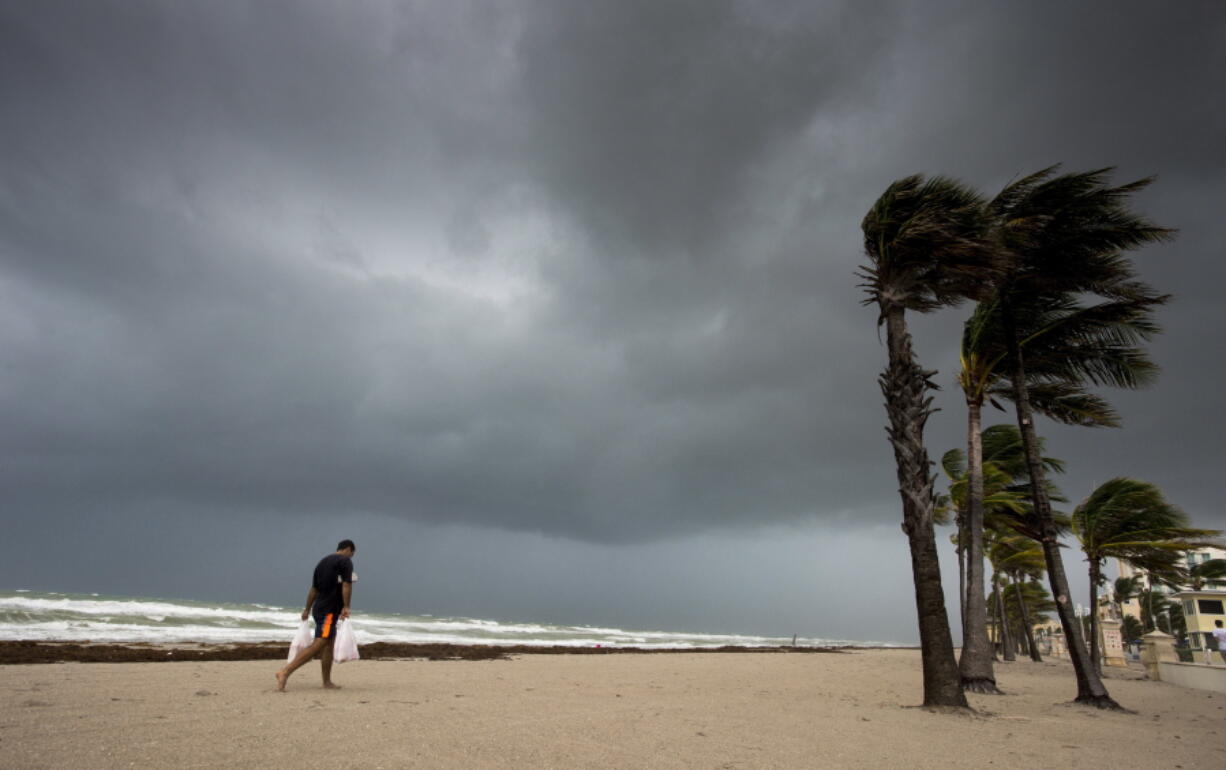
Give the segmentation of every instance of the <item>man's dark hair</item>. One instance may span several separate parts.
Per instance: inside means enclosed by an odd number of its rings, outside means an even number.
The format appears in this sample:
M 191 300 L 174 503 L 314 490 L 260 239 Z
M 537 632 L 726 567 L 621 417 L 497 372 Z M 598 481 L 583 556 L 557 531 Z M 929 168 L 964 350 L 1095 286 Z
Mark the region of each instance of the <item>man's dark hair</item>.
M 1223 627 L 1223 621 L 1219 620 L 1215 620 L 1215 623 L 1216 627 Z
M 339 551 L 347 549 L 352 549 L 356 551 L 356 547 L 353 541 L 348 539 L 344 539 L 338 543 L 336 551 Z

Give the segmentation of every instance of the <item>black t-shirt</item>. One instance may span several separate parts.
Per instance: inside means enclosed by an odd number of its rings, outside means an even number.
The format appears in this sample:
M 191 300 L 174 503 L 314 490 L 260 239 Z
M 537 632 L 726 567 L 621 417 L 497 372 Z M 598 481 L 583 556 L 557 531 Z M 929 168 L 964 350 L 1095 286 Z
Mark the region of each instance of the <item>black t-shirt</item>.
M 315 569 L 313 577 L 313 586 L 318 593 L 313 606 L 313 613 L 320 616 L 329 613 L 339 614 L 344 606 L 342 583 L 352 583 L 353 565 L 351 559 L 339 553 L 332 553 L 320 560 Z

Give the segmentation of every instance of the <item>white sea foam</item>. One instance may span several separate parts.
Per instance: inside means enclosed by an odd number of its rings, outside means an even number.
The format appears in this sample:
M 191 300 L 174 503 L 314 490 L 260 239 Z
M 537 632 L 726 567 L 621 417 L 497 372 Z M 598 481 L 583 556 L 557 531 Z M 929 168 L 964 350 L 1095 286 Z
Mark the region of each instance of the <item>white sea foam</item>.
M 41 592 L 22 589 L 0 592 L 0 640 L 51 640 L 109 642 L 288 642 L 299 623 L 299 612 L 265 604 L 228 604 Z M 680 649 L 727 646 L 771 646 L 791 643 L 791 638 L 727 634 L 695 634 L 589 626 L 559 626 L 537 623 L 508 623 L 485 619 L 403 615 L 384 613 L 355 613 L 354 628 L 360 644 L 381 642 L 592 647 L 590 646 Z M 800 637 L 796 643 L 809 646 L 870 643 Z
M 181 618 L 232 618 L 255 621 L 264 621 L 284 614 L 270 610 L 183 605 L 155 600 L 94 600 L 65 598 L 61 599 L 48 599 L 0 596 L 0 613 L 12 610 L 35 613 L 46 612 L 67 612 L 85 615 L 146 617 L 155 616 Z

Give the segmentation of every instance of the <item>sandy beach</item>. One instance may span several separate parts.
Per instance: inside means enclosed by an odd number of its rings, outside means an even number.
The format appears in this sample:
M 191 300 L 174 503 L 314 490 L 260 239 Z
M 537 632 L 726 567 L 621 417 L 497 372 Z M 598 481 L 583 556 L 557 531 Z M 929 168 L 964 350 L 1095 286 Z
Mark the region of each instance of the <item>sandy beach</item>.
M 1113 695 L 1137 714 L 1102 712 L 1068 704 L 1075 692 L 1070 666 L 1063 662 L 1001 664 L 997 670 L 1005 697 L 971 696 L 977 716 L 932 713 L 914 706 L 920 701 L 920 662 L 916 650 L 872 650 L 833 654 L 523 655 L 488 661 L 365 660 L 339 666 L 334 675 L 343 690 L 323 691 L 314 662 L 293 678 L 286 693 L 275 692 L 272 661 L 12 665 L 0 667 L 0 744 L 5 767 L 466 767 L 702 767 L 713 768 L 830 767 L 870 768 L 1067 766 L 1196 768 L 1218 765 L 1226 744 L 1226 696 L 1142 679 L 1138 670 L 1112 671 L 1108 683 Z

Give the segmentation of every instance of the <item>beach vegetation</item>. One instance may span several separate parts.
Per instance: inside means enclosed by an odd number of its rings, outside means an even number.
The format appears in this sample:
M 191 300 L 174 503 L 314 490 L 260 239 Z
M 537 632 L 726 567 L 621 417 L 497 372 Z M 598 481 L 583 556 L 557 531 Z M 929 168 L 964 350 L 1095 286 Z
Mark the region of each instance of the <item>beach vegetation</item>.
M 1151 314 L 1169 299 L 1139 279 L 1125 252 L 1171 237 L 1173 231 L 1153 224 L 1129 209 L 1130 198 L 1153 181 L 1146 179 L 1119 186 L 1110 185 L 1111 168 L 1060 175 L 1055 165 L 1009 184 L 987 204 L 990 239 L 1005 265 L 995 286 L 1015 415 L 1025 451 L 1037 532 L 1079 688 L 1074 702 L 1118 710 L 1091 661 L 1074 610 L 1060 548 L 1059 531 L 1048 494 L 1035 423 L 1034 377 L 1024 342 L 1048 326 L 1085 330 L 1071 333 L 1069 342 L 1086 353 L 1051 360 L 1052 370 L 1041 378 L 1059 389 L 1075 385 L 1138 387 L 1150 381 L 1158 368 L 1144 358 L 1136 359 L 1139 343 L 1158 331 Z
M 858 273 L 867 296 L 864 302 L 878 307 L 877 325 L 886 329 L 887 367 L 878 380 L 885 402 L 888 422 L 887 435 L 894 452 L 902 509 L 902 527 L 909 542 L 923 664 L 925 706 L 968 707 L 961 683 L 948 622 L 934 532 L 935 482 L 922 434 L 932 410 L 933 371 L 924 369 L 916 359 L 906 318 L 907 312 L 926 313 L 979 297 L 995 276 L 997 257 L 983 242 L 983 201 L 973 190 L 949 178 L 915 175 L 893 182 L 874 203 L 861 223 L 868 263 Z
M 1201 590 L 1209 583 L 1216 581 L 1226 580 L 1226 559 L 1216 558 L 1193 564 L 1187 568 L 1187 584 L 1194 590 Z
M 1128 576 L 1121 576 L 1115 579 L 1112 585 L 1111 599 L 1116 617 L 1120 618 L 1124 617 L 1123 606 L 1137 596 L 1142 588 L 1143 579 L 1141 574 L 1133 574 Z
M 1130 615 L 1124 615 L 1121 620 L 1121 630 L 1122 638 L 1128 643 L 1135 643 L 1145 632 L 1144 626 L 1140 620 L 1134 616 Z
M 1019 432 L 1012 425 L 995 425 L 981 431 L 977 408 L 968 398 L 969 425 L 974 427 L 974 435 L 968 435 L 968 452 L 952 449 L 942 457 L 942 467 L 951 479 L 949 497 L 959 525 L 954 542 L 958 550 L 961 604 L 963 608 L 963 643 L 959 664 L 964 687 L 973 692 L 998 694 L 993 667 L 994 656 L 987 635 L 987 607 L 984 597 L 983 565 L 985 524 L 998 520 L 997 526 L 1008 526 L 1024 534 L 1029 531 L 1025 525 L 1031 510 L 1028 501 L 1024 454 Z M 1043 461 L 1050 470 L 1063 471 L 1063 462 L 1044 456 Z M 975 458 L 973 462 L 965 462 L 968 456 Z
M 1042 656 L 1034 630 L 1036 626 L 1047 624 L 1050 618 L 1048 614 L 1054 606 L 1048 589 L 1038 580 L 1014 581 L 1006 576 L 994 574 L 990 581 L 994 589 L 986 598 L 993 635 L 999 641 L 998 648 L 1003 657 L 1008 652 L 1007 660 L 1015 660 L 1018 654 L 1028 655 L 1036 662 L 1042 662 Z M 1007 641 L 1002 640 L 1001 628 L 1008 628 Z
M 935 695 L 946 683 L 948 621 L 943 602 L 932 590 L 940 583 L 939 568 L 930 549 L 932 524 L 940 514 L 956 514 L 959 523 L 960 601 L 966 637 L 959 682 L 969 689 L 995 690 L 989 659 L 985 674 L 982 631 L 987 599 L 980 584 L 988 470 L 980 425 L 984 403 L 1013 402 L 1020 465 L 993 470 L 1000 475 L 1025 475 L 1028 506 L 1001 514 L 1013 531 L 1038 542 L 1077 679 L 1077 702 L 1104 708 L 1120 708 L 1107 692 L 1074 613 L 1058 539 L 1066 528 L 1052 505 L 1054 494 L 1034 419 L 1041 415 L 1062 423 L 1086 426 L 1118 426 L 1118 415 L 1091 387 L 1137 388 L 1152 382 L 1158 370 L 1141 345 L 1158 331 L 1152 314 L 1169 299 L 1139 279 L 1126 252 L 1168 238 L 1174 233 L 1130 211 L 1131 197 L 1151 183 L 1149 179 L 1112 187 L 1109 169 L 1060 174 L 1054 165 L 1012 182 L 986 203 L 970 188 L 945 178 L 914 176 L 892 183 L 861 222 L 870 263 L 859 271 L 870 303 L 879 306 L 878 326 L 886 326 L 888 364 L 879 381 L 885 399 L 903 509 L 903 527 L 909 538 L 925 661 L 925 692 L 947 706 L 948 695 Z M 922 434 L 931 412 L 932 371 L 923 370 L 913 353 L 905 312 L 928 312 L 969 299 L 979 302 L 964 328 L 958 380 L 968 406 L 966 458 L 948 457 L 947 476 L 964 476 L 965 491 L 937 499 Z
M 960 666 L 965 686 L 978 692 L 996 691 L 983 627 L 983 578 L 982 565 L 984 513 L 982 412 L 986 402 L 1003 410 L 1001 403 L 1014 397 L 1000 298 L 995 297 L 977 304 L 970 318 L 964 324 L 956 379 L 965 399 L 967 418 L 967 472 L 969 491 L 962 535 L 967 553 L 965 598 L 967 609 Z M 1085 345 L 1087 340 L 1101 341 L 1114 332 L 1112 319 L 1090 318 L 1083 314 L 1060 313 L 1058 309 L 1044 308 L 1047 312 L 1020 320 L 1020 347 L 1025 351 L 1031 404 L 1034 411 L 1060 422 L 1081 425 L 1118 425 L 1117 415 L 1101 397 L 1087 391 L 1079 376 L 1068 377 L 1067 358 L 1085 356 L 1087 348 L 1098 351 L 1110 345 Z M 1016 434 L 1015 468 L 1025 474 L 1024 456 L 1020 434 Z M 1114 357 L 1101 365 L 1109 367 L 1122 365 Z
M 1010 532 L 1037 540 L 1039 530 L 1030 501 L 1028 472 L 1020 432 L 1014 424 L 996 424 L 983 430 L 980 437 L 982 511 L 984 549 L 988 547 L 992 538 L 1005 536 Z M 953 538 L 959 553 L 960 586 L 965 589 L 964 605 L 976 601 L 976 595 L 982 596 L 982 587 L 974 593 L 973 583 L 964 579 L 962 550 L 970 539 L 967 511 L 970 496 L 969 472 L 962 449 L 949 450 L 942 459 L 943 468 L 951 478 L 950 490 L 946 497 L 955 513 L 960 528 Z M 994 692 L 993 664 L 995 655 L 990 645 L 985 649 L 964 644 L 959 661 L 965 687 L 976 692 Z M 1057 458 L 1042 455 L 1041 459 L 1048 472 L 1064 472 L 1065 464 Z M 995 601 L 993 592 L 986 599 L 985 612 L 991 612 L 993 628 L 998 625 L 999 610 L 991 602 Z M 1065 500 L 1053 483 L 1047 481 L 1049 499 L 1060 502 Z M 1057 523 L 1063 533 L 1067 528 L 1067 517 L 1056 511 Z M 968 630 L 964 625 L 964 636 Z
M 1181 641 L 1186 641 L 1186 624 L 1181 603 L 1170 599 L 1162 590 L 1150 588 L 1142 591 L 1136 597 L 1141 609 L 1141 617 L 1140 622 L 1144 633 L 1157 630 L 1175 637 Z
M 1032 617 L 1031 606 L 1041 601 L 1046 589 L 1039 594 L 1025 587 L 1035 583 L 1045 573 L 1045 559 L 1041 548 L 1035 540 L 1026 536 L 998 530 L 992 539 L 989 551 L 989 558 L 995 571 L 1005 579 L 999 589 L 1012 588 L 1012 597 L 1007 594 L 1002 604 L 1008 607 L 1011 603 L 1017 618 L 1016 626 L 1023 632 L 1018 642 L 1024 641 L 1023 647 L 1034 662 L 1041 662 L 1042 658 L 1035 641 L 1033 630 L 1036 620 Z M 1006 660 L 1013 660 L 1011 654 L 1006 656 Z
M 1130 478 L 1120 477 L 1108 481 L 1096 488 L 1074 511 L 1072 516 L 1073 532 L 1086 556 L 1089 573 L 1090 607 L 1099 607 L 1099 587 L 1105 583 L 1102 568 L 1105 559 L 1112 557 L 1125 560 L 1134 566 L 1160 574 L 1169 574 L 1178 571 L 1178 559 L 1187 551 L 1213 543 L 1209 539 L 1221 534 L 1218 530 L 1190 528 L 1188 517 L 1183 511 L 1166 501 L 1157 485 Z M 1098 612 L 1092 612 L 1090 622 L 1090 654 L 1093 665 L 1101 669 L 1101 659 L 1098 641 Z

